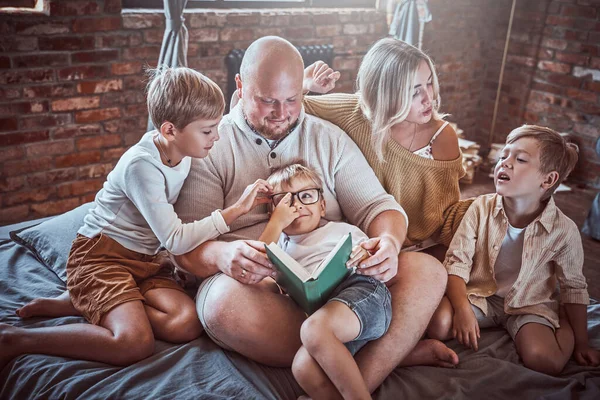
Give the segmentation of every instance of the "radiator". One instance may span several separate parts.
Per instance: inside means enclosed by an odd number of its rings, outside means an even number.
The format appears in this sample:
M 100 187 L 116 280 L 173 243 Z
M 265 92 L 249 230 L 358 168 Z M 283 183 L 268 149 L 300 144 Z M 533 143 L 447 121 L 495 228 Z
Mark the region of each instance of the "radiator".
M 296 47 L 299 51 L 303 59 L 305 67 L 319 60 L 323 61 L 331 66 L 334 58 L 333 45 L 309 45 L 307 46 L 298 46 Z M 245 50 L 239 49 L 234 49 L 226 56 L 227 76 L 227 91 L 225 101 L 226 99 L 226 112 L 229 112 L 229 102 L 236 88 L 235 75 L 239 72 L 242 60 Z

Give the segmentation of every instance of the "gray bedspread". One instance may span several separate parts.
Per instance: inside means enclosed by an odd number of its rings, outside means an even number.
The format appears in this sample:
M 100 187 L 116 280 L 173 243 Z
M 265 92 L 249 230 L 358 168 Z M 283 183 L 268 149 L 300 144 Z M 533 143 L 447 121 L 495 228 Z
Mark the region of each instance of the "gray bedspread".
M 99 363 L 39 355 L 26 355 L 13 360 L 0 373 L 0 399 L 279 399 L 295 399 L 301 392 L 289 369 L 271 368 L 255 363 L 233 353 L 222 350 L 203 335 L 191 343 L 175 346 L 158 341 L 153 357 L 126 368 L 118 368 Z M 600 368 L 580 367 L 571 361 L 560 377 L 551 377 L 528 370 L 521 365 L 510 337 L 501 330 L 483 331 L 479 352 L 462 349 L 454 340 L 448 344 L 458 352 L 461 362 L 456 369 L 425 367 L 396 368 L 375 394 L 375 399 L 463 399 L 600 399 Z M 64 283 L 52 272 L 36 260 L 26 248 L 9 241 L 2 241 L 0 245 L 0 322 L 32 328 L 82 322 L 82 318 L 70 317 L 66 318 L 21 320 L 13 314 L 15 309 L 35 297 L 59 295 L 65 288 Z M 600 348 L 600 305 L 589 306 L 589 330 L 593 345 Z

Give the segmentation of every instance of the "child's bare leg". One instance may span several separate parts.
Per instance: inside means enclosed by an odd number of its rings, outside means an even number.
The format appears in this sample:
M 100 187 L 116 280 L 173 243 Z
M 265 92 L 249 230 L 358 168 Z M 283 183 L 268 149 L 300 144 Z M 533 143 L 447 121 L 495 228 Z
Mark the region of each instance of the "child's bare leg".
M 166 288 L 155 288 L 147 291 L 144 295 L 146 300 L 145 309 L 153 331 L 156 338 L 162 340 L 173 343 L 184 343 L 198 338 L 203 331 L 202 326 L 198 317 L 194 301 L 185 293 L 174 289 Z
M 15 311 L 18 316 L 22 318 L 41 317 L 77 316 L 81 314 L 73 307 L 68 290 L 65 290 L 62 294 L 54 298 L 36 298 Z
M 0 323 L 0 371 L 11 359 L 24 354 L 43 354 L 95 361 L 116 365 L 129 365 L 148 357 L 154 352 L 154 340 L 151 327 L 141 301 L 131 301 L 118 305 L 105 315 L 99 325 L 83 324 L 74 324 L 52 327 L 28 329 L 15 327 Z
M 293 361 L 292 368 L 293 375 L 301 387 L 308 393 L 316 399 L 331 399 L 333 400 L 342 399 L 341 395 L 320 366 L 304 346 L 300 347 Z M 300 396 L 298 400 L 311 398 L 307 396 Z M 311 387 L 310 392 L 307 388 Z
M 560 317 L 560 327 L 554 333 L 550 327 L 536 323 L 530 323 L 523 326 L 516 335 L 515 342 L 517 350 L 522 359 L 525 366 L 531 369 L 551 375 L 558 375 L 562 371 L 572 354 L 574 346 L 574 337 L 572 329 L 567 318 Z
M 337 301 L 333 301 L 328 303 L 320 309 L 307 320 L 303 324 L 301 328 L 301 338 L 303 346 L 322 369 L 342 397 L 346 399 L 370 399 L 370 393 L 356 363 L 344 343 L 355 339 L 360 331 L 360 323 L 355 313 L 343 303 Z M 329 396 L 324 396 L 323 390 L 329 390 L 330 386 L 326 385 L 316 385 L 310 381 L 304 381 L 300 384 L 310 397 L 329 398 Z M 308 362 L 305 366 L 309 366 Z
M 452 338 L 452 331 L 454 311 L 452 306 L 448 298 L 444 295 L 438 307 L 434 313 L 426 331 L 427 334 L 430 338 L 440 340 L 447 340 Z

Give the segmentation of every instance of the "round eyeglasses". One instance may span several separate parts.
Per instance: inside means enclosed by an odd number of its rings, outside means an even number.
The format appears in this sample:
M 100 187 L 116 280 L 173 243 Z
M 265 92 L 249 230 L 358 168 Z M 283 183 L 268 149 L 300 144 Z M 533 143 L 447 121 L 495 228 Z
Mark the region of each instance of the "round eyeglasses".
M 308 205 L 316 203 L 320 198 L 322 191 L 320 188 L 309 188 L 296 192 L 287 192 L 277 193 L 270 196 L 273 204 L 276 207 L 285 196 L 290 193 L 292 196 L 290 207 L 294 202 L 294 198 L 298 199 L 298 201 L 304 205 Z

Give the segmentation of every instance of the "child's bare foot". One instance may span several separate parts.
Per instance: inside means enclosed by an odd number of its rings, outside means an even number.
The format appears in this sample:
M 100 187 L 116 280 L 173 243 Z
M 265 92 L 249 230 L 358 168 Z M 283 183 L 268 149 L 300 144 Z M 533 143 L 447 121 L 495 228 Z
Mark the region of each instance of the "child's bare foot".
M 68 291 L 55 298 L 38 298 L 33 300 L 15 311 L 17 316 L 21 318 L 42 317 L 76 316 L 80 314 L 72 305 Z
M 432 339 L 426 339 L 419 341 L 415 347 L 400 364 L 400 366 L 429 365 L 449 368 L 453 368 L 458 364 L 459 360 L 457 354 L 452 349 L 448 348 L 445 344 L 438 340 Z
M 14 358 L 21 354 L 18 348 L 17 344 L 19 336 L 19 332 L 23 329 L 0 323 L 0 371 L 2 371 L 7 364 Z

